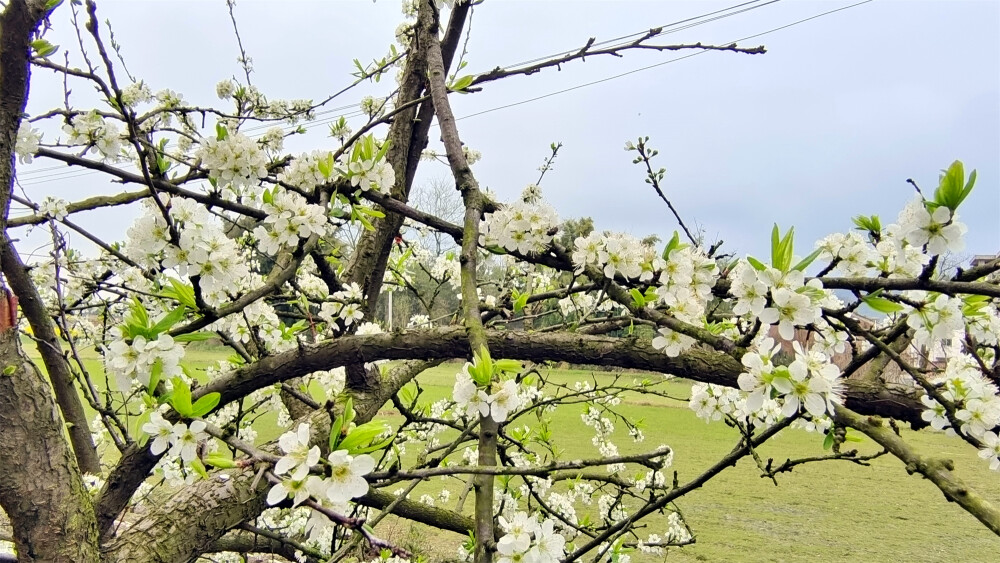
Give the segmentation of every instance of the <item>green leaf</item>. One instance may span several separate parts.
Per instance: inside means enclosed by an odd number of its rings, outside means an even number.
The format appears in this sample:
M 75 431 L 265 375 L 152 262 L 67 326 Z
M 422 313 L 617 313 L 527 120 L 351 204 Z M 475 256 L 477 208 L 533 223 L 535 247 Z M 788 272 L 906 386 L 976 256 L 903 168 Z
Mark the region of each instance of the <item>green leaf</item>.
M 159 383 L 162 376 L 162 359 L 158 359 L 152 364 L 149 384 L 147 390 L 147 394 L 150 396 L 156 396 L 155 391 Z
M 372 443 L 371 445 L 364 447 L 356 448 L 351 451 L 351 455 L 359 455 L 383 449 L 392 444 L 395 436 L 389 436 L 384 440 L 377 443 Z
M 324 158 L 317 162 L 317 168 L 325 178 L 329 178 L 332 172 L 332 163 L 328 159 Z M 332 154 L 328 156 L 332 157 Z
M 822 253 L 822 249 L 816 249 L 815 251 L 803 259 L 792 268 L 792 270 L 799 271 L 803 271 Z
M 869 307 L 875 311 L 887 314 L 895 313 L 906 309 L 903 305 L 877 296 L 881 293 L 881 289 L 875 292 L 866 296 L 862 297 L 862 301 Z
M 793 256 L 793 243 L 794 227 L 790 227 L 789 230 L 779 243 L 778 261 L 773 266 L 783 272 L 787 272 L 789 270 Z
M 357 206 L 357 211 L 362 214 L 366 215 L 370 217 L 380 218 L 384 218 L 385 214 L 378 210 L 371 208 L 363 206 Z
M 209 340 L 218 336 L 214 333 L 205 331 L 196 332 L 183 334 L 173 337 L 174 341 L 179 343 L 201 341 Z
M 170 397 L 170 401 L 171 405 L 178 414 L 185 418 L 190 418 L 192 414 L 191 394 L 188 385 L 179 377 L 172 378 L 173 390 Z
M 228 457 L 219 453 L 210 453 L 205 456 L 204 460 L 206 464 L 219 469 L 227 469 L 236 467 L 236 463 Z
M 516 372 L 520 371 L 523 366 L 520 361 L 509 359 L 502 359 L 495 362 L 495 366 L 497 370 L 505 372 Z
M 194 458 L 194 459 L 190 461 L 190 466 L 197 474 L 203 478 L 208 479 L 209 476 L 203 463 L 198 458 Z
M 329 448 L 331 452 L 338 449 L 338 445 L 341 438 L 341 433 L 344 426 L 344 419 L 343 415 L 339 415 L 334 420 L 331 427 L 329 442 Z
M 153 335 L 157 335 L 168 330 L 185 317 L 187 308 L 185 305 L 181 305 L 167 314 L 149 329 Z
M 964 167 L 961 161 L 955 160 L 942 174 L 939 185 L 934 194 L 934 203 L 947 207 L 953 211 L 958 207 L 965 183 L 964 176 Z
M 956 159 L 941 176 L 939 186 L 935 192 L 933 203 L 939 206 L 946 206 L 953 212 L 958 208 L 971 192 L 975 184 L 977 173 L 974 169 L 969 177 L 968 183 L 965 181 L 964 164 Z
M 845 432 L 845 436 L 844 438 L 846 442 L 862 443 L 864 442 L 864 438 L 853 433 L 848 430 Z
M 767 268 L 767 266 L 758 260 L 750 256 L 747 256 L 747 260 L 755 270 L 760 271 L 765 271 Z
M 217 139 L 220 141 L 225 140 L 228 136 L 228 132 L 226 128 L 219 122 L 217 122 L 216 125 Z
M 672 238 L 668 242 L 663 251 L 662 256 L 662 260 L 668 260 L 671 252 L 678 247 L 680 240 L 678 231 L 674 231 Z
M 771 236 L 771 260 L 772 266 L 776 266 L 779 257 L 780 249 L 780 232 L 776 222 L 773 226 Z
M 962 191 L 961 191 L 959 199 L 956 206 L 961 204 L 971 192 L 975 184 L 977 176 L 977 171 L 974 169 L 970 174 L 969 179 Z
M 826 435 L 823 442 L 823 450 L 830 450 L 834 443 L 835 438 L 834 435 L 832 427 Z
M 212 411 L 219 403 L 221 398 L 221 394 L 217 392 L 213 392 L 203 396 L 196 401 L 192 407 L 192 417 L 203 417 Z
M 485 346 L 481 346 L 480 350 L 474 355 L 473 367 L 469 370 L 473 379 L 480 387 L 484 387 L 490 384 L 494 371 L 494 363 L 488 350 Z
M 349 395 L 346 399 L 344 409 L 344 428 L 348 428 L 355 418 L 356 414 L 353 408 L 353 399 Z
M 645 295 L 636 288 L 632 288 L 629 292 L 633 299 L 633 303 L 636 308 L 644 308 L 646 304 Z
M 449 89 L 453 91 L 460 92 L 464 91 L 467 87 L 471 85 L 474 79 L 474 75 L 466 75 L 455 80 L 449 88 Z
M 516 314 L 521 311 L 525 308 L 528 299 L 530 295 L 526 292 L 524 293 L 519 293 L 515 298 L 513 302 L 513 309 Z
M 37 57 L 47 57 L 56 52 L 58 46 L 52 44 L 48 41 L 42 38 L 40 38 L 31 42 L 31 47 L 35 52 Z
M 387 138 L 383 143 L 374 157 L 375 162 L 380 161 L 386 156 L 387 152 L 391 145 L 391 143 Z
M 338 444 L 337 449 L 346 450 L 353 455 L 357 453 L 359 449 L 370 446 L 375 439 L 379 436 L 392 430 L 387 422 L 379 420 L 369 422 L 356 427 L 345 437 Z
M 148 409 L 137 417 L 134 424 L 133 431 L 134 435 L 146 435 L 142 430 L 142 426 L 148 422 L 154 409 Z
M 144 330 L 149 328 L 149 317 L 144 305 L 142 303 L 137 297 L 133 296 L 132 303 L 130 307 L 130 314 L 129 324 L 134 324 Z

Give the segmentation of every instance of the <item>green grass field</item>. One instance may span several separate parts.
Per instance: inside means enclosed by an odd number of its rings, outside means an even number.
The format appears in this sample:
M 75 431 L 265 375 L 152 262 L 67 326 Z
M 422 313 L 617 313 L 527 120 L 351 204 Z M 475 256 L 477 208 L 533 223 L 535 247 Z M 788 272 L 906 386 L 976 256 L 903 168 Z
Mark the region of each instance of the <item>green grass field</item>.
M 886 455 L 867 467 L 841 461 L 805 465 L 778 477 L 780 487 L 763 478 L 753 461 L 748 458 L 677 502 L 698 540 L 695 545 L 671 550 L 665 558 L 634 553 L 631 561 L 734 561 L 803 562 L 826 561 L 990 562 L 1000 560 L 1000 540 L 959 507 L 947 502 L 933 485 L 918 477 L 908 475 L 900 462 Z M 644 451 L 666 443 L 675 450 L 674 467 L 682 483 L 694 477 L 733 447 L 737 440 L 737 432 L 720 422 L 708 424 L 696 418 L 684 403 L 636 396 L 627 397 L 620 409 L 633 419 L 644 419 L 645 442 L 635 445 L 620 427 L 617 442 L 623 453 Z M 992 502 L 1000 504 L 1000 475 L 988 469 L 971 448 L 940 433 L 906 431 L 903 437 L 923 454 L 950 457 L 955 461 L 957 474 Z M 463 537 L 387 518 L 379 532 L 428 556 L 452 557 Z M 592 431 L 579 420 L 583 406 L 562 408 L 551 415 L 558 445 L 565 449 L 565 459 L 592 458 L 599 454 L 591 444 Z M 782 460 L 822 454 L 821 436 L 788 429 L 760 450 L 761 456 Z M 420 374 L 421 402 L 450 396 L 457 364 L 446 364 Z M 186 360 L 201 369 L 227 354 L 212 350 L 190 350 Z M 590 371 L 552 370 L 551 380 L 568 383 L 592 377 Z M 274 426 L 274 416 L 269 414 L 256 423 L 261 440 L 277 436 L 283 430 Z M 686 399 L 691 385 L 678 379 L 667 384 L 671 394 Z M 410 498 L 439 492 L 443 484 L 439 480 L 419 486 Z M 86 362 L 95 379 L 104 379 L 96 356 L 87 355 Z M 379 415 L 397 424 L 402 418 L 389 406 Z M 868 440 L 856 445 L 864 454 L 878 449 Z M 663 533 L 654 519 L 645 533 Z M 458 485 L 452 485 L 452 506 L 460 491 Z

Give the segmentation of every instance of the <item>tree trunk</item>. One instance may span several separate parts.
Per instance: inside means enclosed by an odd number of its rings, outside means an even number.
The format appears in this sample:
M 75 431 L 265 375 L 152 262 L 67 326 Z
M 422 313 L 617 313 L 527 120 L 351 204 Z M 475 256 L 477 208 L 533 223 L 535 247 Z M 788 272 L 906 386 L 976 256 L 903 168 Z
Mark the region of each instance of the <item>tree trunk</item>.
M 10 517 L 19 562 L 99 562 L 96 520 L 93 508 L 66 438 L 63 419 L 54 401 L 48 383 L 34 364 L 27 359 L 21 349 L 17 330 L 10 328 L 0 332 L 0 444 L 0 504 Z

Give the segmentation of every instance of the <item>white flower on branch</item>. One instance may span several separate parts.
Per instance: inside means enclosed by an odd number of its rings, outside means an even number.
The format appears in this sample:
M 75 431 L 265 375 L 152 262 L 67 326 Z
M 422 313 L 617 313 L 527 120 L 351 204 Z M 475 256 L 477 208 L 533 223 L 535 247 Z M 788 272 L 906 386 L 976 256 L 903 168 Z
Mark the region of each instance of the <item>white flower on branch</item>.
M 64 219 L 68 213 L 68 202 L 64 199 L 47 196 L 39 205 L 39 213 L 45 216 L 59 220 Z
M 242 194 L 245 189 L 257 189 L 260 179 L 267 177 L 267 157 L 257 142 L 238 132 L 230 132 L 221 140 L 212 136 L 205 140 L 195 154 L 201 161 L 201 166 L 207 170 L 211 179 L 217 182 L 219 189 L 228 189 L 237 194 Z
M 926 246 L 928 254 L 937 255 L 947 252 L 961 252 L 964 248 L 964 235 L 967 231 L 967 227 L 957 220 L 957 214 L 953 215 L 950 209 L 944 206 L 939 206 L 931 213 L 921 202 L 918 206 L 914 206 L 911 210 L 905 221 L 900 221 L 904 234 L 904 240 L 917 247 Z
M 318 463 L 321 456 L 320 448 L 314 445 L 310 448 L 310 425 L 301 422 L 296 431 L 283 433 L 279 438 L 279 446 L 285 454 L 276 463 L 274 472 L 278 475 L 289 473 L 292 480 L 300 480 L 304 479 L 312 467 Z
M 99 152 L 103 160 L 118 160 L 122 147 L 122 141 L 120 128 L 116 123 L 103 117 L 95 110 L 88 113 L 74 116 L 68 125 L 64 125 L 63 130 L 69 137 L 67 142 L 76 145 L 89 145 L 88 151 L 95 148 Z
M 375 462 L 373 458 L 366 454 L 351 457 L 346 450 L 337 450 L 329 454 L 328 458 L 331 471 L 331 475 L 327 480 L 329 486 L 325 494 L 333 503 L 341 503 L 366 494 L 369 487 L 363 476 L 369 473 L 375 468 Z
M 15 147 L 15 152 L 20 162 L 24 164 L 30 164 L 39 148 L 39 144 L 42 135 L 38 130 L 31 127 L 31 123 L 24 119 L 21 124 L 18 131 Z

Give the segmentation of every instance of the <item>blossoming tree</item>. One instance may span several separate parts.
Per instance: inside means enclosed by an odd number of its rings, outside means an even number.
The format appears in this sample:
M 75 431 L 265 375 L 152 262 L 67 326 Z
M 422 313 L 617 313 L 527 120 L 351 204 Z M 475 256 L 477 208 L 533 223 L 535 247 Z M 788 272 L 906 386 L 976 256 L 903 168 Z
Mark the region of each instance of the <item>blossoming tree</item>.
M 190 561 L 207 554 L 272 553 L 298 562 L 411 556 L 373 528 L 389 514 L 469 537 L 457 556 L 479 562 L 621 560 L 625 549 L 660 550 L 692 542 L 692 527 L 673 503 L 743 458 L 790 425 L 816 432 L 829 451 L 760 471 L 769 477 L 800 463 L 862 458 L 840 448 L 848 428 L 862 433 L 932 484 L 990 530 L 1000 535 L 1000 511 L 954 474 L 952 462 L 915 449 L 896 432 L 896 422 L 946 431 L 1000 469 L 1000 323 L 996 260 L 955 272 L 939 268 L 942 253 L 959 250 L 966 230 L 957 212 L 976 181 L 957 161 L 942 174 L 939 187 L 906 203 L 894 224 L 859 216 L 857 231 L 829 236 L 798 257 L 792 231 L 773 229 L 770 257 L 724 258 L 685 229 L 659 248 L 622 233 L 594 231 L 563 244 L 559 217 L 532 184 L 518 201 L 497 202 L 480 188 L 448 102 L 451 93 L 486 90 L 493 81 L 629 49 L 713 49 L 745 54 L 763 53 L 762 47 L 656 44 L 658 30 L 612 48 L 593 46 L 528 66 L 463 76 L 456 60 L 471 4 L 425 0 L 415 3 L 388 56 L 358 70 L 355 85 L 395 72 L 396 86 L 388 98 L 366 102 L 369 121 L 353 132 L 343 119 L 333 125 L 329 143 L 307 154 L 286 154 L 283 141 L 332 100 L 272 100 L 247 82 L 219 82 L 220 108 L 191 106 L 172 90 L 155 91 L 125 72 L 93 1 L 9 0 L 0 19 L 0 170 L 3 234 L 0 254 L 6 285 L 0 313 L 0 505 L 11 521 L 17 561 Z M 669 446 L 644 447 L 642 429 L 617 407 L 628 392 L 664 397 L 663 378 L 615 372 L 567 386 L 533 366 L 552 361 L 627 368 L 693 379 L 689 407 L 707 421 L 724 421 L 741 431 L 734 449 L 688 481 L 668 477 L 673 454 Z M 14 192 L 15 167 L 35 159 L 101 173 L 127 190 L 71 202 L 49 197 L 38 202 Z M 431 308 L 408 327 L 387 332 L 377 324 L 376 305 L 384 292 L 408 287 L 417 268 L 461 294 L 455 314 L 431 319 Z M 444 155 L 465 209 L 458 224 L 408 205 L 411 187 L 435 119 L 445 146 Z M 142 213 L 119 241 L 103 241 L 74 222 L 74 213 L 118 205 L 142 206 Z M 551 412 L 580 407 L 596 448 L 593 459 L 564 459 Z M 65 76 L 65 107 L 24 115 L 33 68 Z M 451 397 L 427 405 L 408 384 L 433 365 L 459 358 Z M 55 13 L 70 13 L 81 37 L 79 49 L 61 61 L 44 35 Z M 26 227 L 47 229 L 54 243 L 49 260 L 27 266 L 13 240 Z M 188 342 L 217 338 L 233 355 L 200 375 L 185 356 Z M 410 497 L 416 487 L 431 477 L 447 477 L 461 493 L 439 507 Z M 958 337 L 962 348 L 939 367 L 916 361 L 911 353 Z M 648 171 L 647 182 L 663 196 L 647 139 L 625 146 Z M 430 232 L 452 237 L 458 251 L 435 257 L 416 242 Z M 286 431 L 272 442 L 259 439 L 253 421 L 272 410 Z M 21 351 L 19 330 L 32 334 L 45 375 Z M 615 424 L 625 425 L 638 453 L 623 454 L 613 439 Z M 71 90 L 96 88 L 102 104 L 77 108 Z M 65 242 L 72 231 L 100 249 L 89 259 Z M 104 373 L 97 373 L 81 359 L 84 345 L 101 350 Z M 891 364 L 905 373 L 905 383 L 889 383 L 880 374 Z M 854 313 L 862 304 L 885 315 L 874 324 Z M 545 305 L 546 328 L 533 330 L 531 311 Z M 391 424 L 376 415 L 390 403 L 403 421 Z M 654 337 L 608 336 L 624 329 L 649 332 Z M 781 342 L 794 341 L 793 354 L 780 358 Z M 10 217 L 12 201 L 30 212 Z

